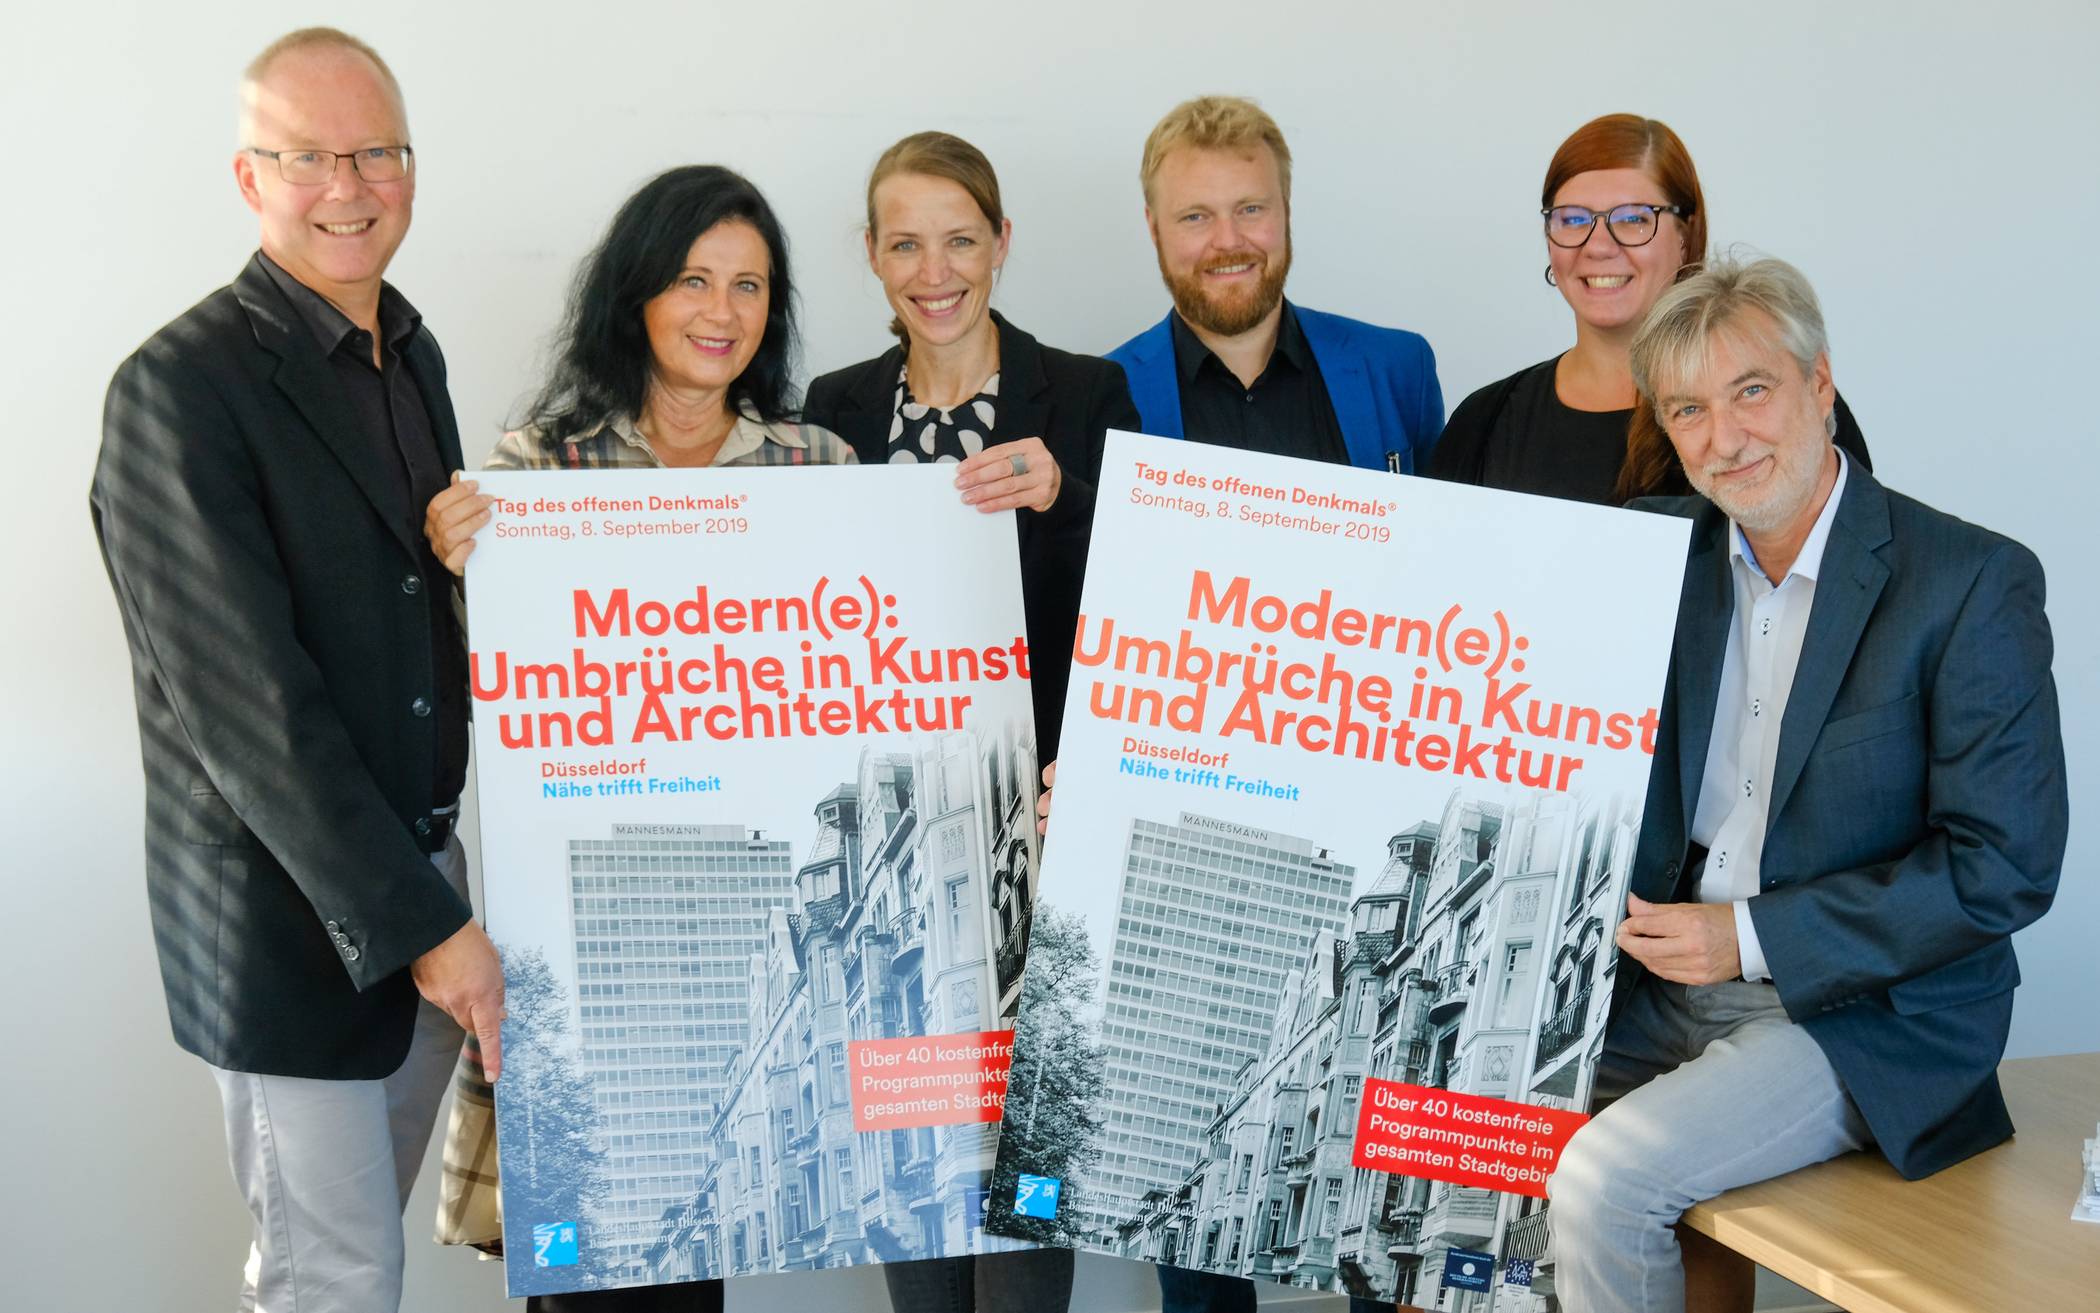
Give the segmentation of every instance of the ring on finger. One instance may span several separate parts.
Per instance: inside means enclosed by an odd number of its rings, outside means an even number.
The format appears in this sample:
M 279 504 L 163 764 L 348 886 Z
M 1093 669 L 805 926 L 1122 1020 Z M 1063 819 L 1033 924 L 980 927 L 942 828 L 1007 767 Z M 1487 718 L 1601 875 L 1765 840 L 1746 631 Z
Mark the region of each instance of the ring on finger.
M 1029 467 L 1024 456 L 1016 454 L 1009 457 L 1011 472 L 1014 477 L 1024 476 L 1028 473 Z

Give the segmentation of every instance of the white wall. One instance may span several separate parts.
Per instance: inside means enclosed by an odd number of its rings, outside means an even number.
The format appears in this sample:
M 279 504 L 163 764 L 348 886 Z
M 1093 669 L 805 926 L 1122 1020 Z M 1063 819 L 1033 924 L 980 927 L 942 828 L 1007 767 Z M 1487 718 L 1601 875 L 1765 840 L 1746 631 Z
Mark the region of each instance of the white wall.
M 2050 568 L 2073 798 L 2088 798 L 2100 768 L 2100 634 L 2079 546 L 2100 464 L 2090 392 L 2100 195 L 2091 134 L 2100 117 L 2100 12 L 2087 2 L 1696 5 L 1625 0 L 1536 4 L 903 4 L 522 4 L 480 10 L 376 0 L 351 10 L 224 0 L 207 7 L 84 3 L 12 7 L 0 24 L 6 138 L 0 242 L 8 257 L 1 407 L 16 448 L 6 514 L 4 826 L 16 839 L 0 945 L 0 1179 L 17 1308 L 224 1308 L 245 1225 L 225 1171 L 210 1080 L 168 1040 L 138 874 L 140 789 L 125 647 L 85 514 L 103 385 L 118 360 L 167 319 L 237 272 L 255 233 L 230 179 L 236 70 L 269 38 L 297 22 L 341 22 L 386 51 L 407 86 L 421 171 L 419 218 L 393 273 L 445 342 L 471 461 L 525 389 L 569 271 L 630 187 L 669 164 L 714 159 L 746 170 L 777 202 L 797 246 L 810 364 L 833 368 L 881 347 L 887 315 L 857 253 L 863 170 L 898 134 L 937 125 L 976 140 L 1000 167 L 1017 233 L 1002 304 L 1047 342 L 1105 350 L 1163 311 L 1133 175 L 1143 133 L 1179 97 L 1213 89 L 1257 94 L 1282 121 L 1297 153 L 1295 296 L 1308 304 L 1418 329 L 1436 345 L 1448 399 L 1560 348 L 1572 335 L 1563 306 L 1540 280 L 1536 182 L 1557 140 L 1592 114 L 1630 108 L 1671 121 L 1699 160 L 1719 242 L 1746 240 L 1802 265 L 1825 296 L 1838 378 L 1891 485 L 2026 540 Z M 2011 1040 L 2015 1055 L 2097 1049 L 2095 832 L 2078 827 L 2055 912 L 2019 939 L 2026 975 Z M 415 1244 L 411 1308 L 493 1307 L 497 1272 Z M 426 1234 L 427 1193 L 410 1220 L 411 1239 Z

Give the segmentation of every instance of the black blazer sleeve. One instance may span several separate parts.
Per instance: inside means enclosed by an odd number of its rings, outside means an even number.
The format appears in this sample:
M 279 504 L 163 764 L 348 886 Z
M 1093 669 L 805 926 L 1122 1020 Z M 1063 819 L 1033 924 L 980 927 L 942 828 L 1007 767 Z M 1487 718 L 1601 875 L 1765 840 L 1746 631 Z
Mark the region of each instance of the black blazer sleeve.
M 433 868 L 361 758 L 321 673 L 295 631 L 295 618 L 333 601 L 295 595 L 280 558 L 273 524 L 299 509 L 272 504 L 232 408 L 213 385 L 210 369 L 157 341 L 119 367 L 107 396 L 102 450 L 91 499 L 94 522 L 133 650 L 136 677 L 170 713 L 179 743 L 144 743 L 148 774 L 188 794 L 187 838 L 210 845 L 261 844 L 313 908 L 316 934 L 326 920 L 356 927 L 359 953 L 341 964 L 358 991 L 384 981 L 462 927 L 470 910 Z M 340 568 L 344 590 L 369 589 L 370 562 L 350 561 Z M 202 769 L 203 779 L 172 780 L 187 770 Z
M 1077 440 L 1063 443 L 1064 450 L 1053 447 L 1063 475 L 1058 499 L 1042 516 L 1047 527 L 1074 529 L 1083 537 L 1090 533 L 1107 430 L 1142 431 L 1142 423 L 1120 364 L 1103 360 L 1080 358 L 1090 367 L 1084 385 L 1083 421 L 1080 430 L 1071 436 Z

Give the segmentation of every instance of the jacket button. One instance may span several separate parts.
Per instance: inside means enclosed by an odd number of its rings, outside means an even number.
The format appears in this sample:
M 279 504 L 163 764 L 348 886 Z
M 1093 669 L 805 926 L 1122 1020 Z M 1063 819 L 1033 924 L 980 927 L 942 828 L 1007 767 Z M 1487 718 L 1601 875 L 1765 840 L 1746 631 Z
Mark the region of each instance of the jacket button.
M 403 578 L 400 586 L 403 594 L 414 595 L 418 593 L 422 585 L 422 581 L 418 575 L 411 573 Z
M 1673 859 L 1665 865 L 1664 872 L 1666 878 L 1674 879 L 1677 875 L 1679 871 L 1679 863 Z
M 350 945 L 350 941 L 347 935 L 338 931 L 331 935 L 331 939 L 339 949 L 347 949 Z
M 418 817 L 415 821 L 412 828 L 418 836 L 428 836 L 431 832 L 431 823 L 428 817 Z
M 431 713 L 432 708 L 430 702 L 427 698 L 418 696 L 411 704 L 411 711 L 414 716 L 420 718 L 427 718 Z
M 329 920 L 325 922 L 325 930 L 332 936 L 340 933 L 340 927 L 338 922 L 334 920 Z
M 353 963 L 359 960 L 361 954 L 358 948 L 351 946 L 343 950 L 343 955 L 346 960 Z

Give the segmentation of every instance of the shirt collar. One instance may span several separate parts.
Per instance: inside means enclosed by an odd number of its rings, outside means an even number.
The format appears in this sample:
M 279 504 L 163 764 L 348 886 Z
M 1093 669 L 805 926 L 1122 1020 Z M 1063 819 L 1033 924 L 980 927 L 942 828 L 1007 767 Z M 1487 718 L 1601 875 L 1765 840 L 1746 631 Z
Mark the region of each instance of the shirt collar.
M 1216 360 L 1216 356 L 1185 321 L 1177 309 L 1170 314 L 1173 344 L 1179 381 L 1184 384 L 1193 382 L 1206 362 Z M 1310 349 L 1290 302 L 1284 301 L 1277 339 L 1270 361 L 1262 370 L 1265 376 L 1279 355 L 1300 373 L 1307 372 L 1312 362 Z M 1224 368 L 1222 360 L 1217 362 L 1220 369 Z
M 1833 446 L 1839 461 L 1839 471 L 1825 504 L 1791 567 L 1788 577 L 1800 576 L 1814 582 L 1818 576 L 1834 519 L 1848 480 L 1849 463 L 1842 449 Z M 1756 575 L 1764 577 L 1764 571 L 1740 526 L 1730 519 L 1731 559 L 1743 561 Z M 1769 581 L 1777 585 L 1785 581 Z
M 266 273 L 290 302 L 325 354 L 332 355 L 358 327 L 332 303 L 284 269 L 265 253 L 258 252 L 257 257 Z M 379 307 L 379 323 L 384 343 L 397 349 L 420 327 L 420 313 L 390 284 L 382 283 Z
M 747 409 L 740 412 L 736 424 L 718 452 L 713 464 L 717 466 L 733 464 L 769 442 L 796 449 L 806 449 L 808 445 L 798 426 L 792 424 L 768 425 Z M 592 439 L 608 429 L 628 445 L 655 459 L 654 453 L 632 416 L 619 413 L 565 439 L 568 445 Z

